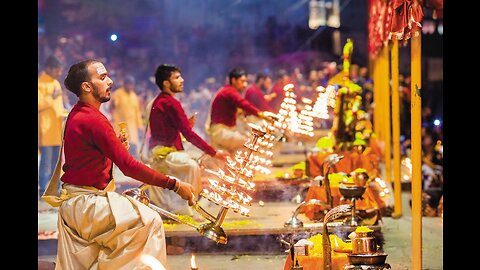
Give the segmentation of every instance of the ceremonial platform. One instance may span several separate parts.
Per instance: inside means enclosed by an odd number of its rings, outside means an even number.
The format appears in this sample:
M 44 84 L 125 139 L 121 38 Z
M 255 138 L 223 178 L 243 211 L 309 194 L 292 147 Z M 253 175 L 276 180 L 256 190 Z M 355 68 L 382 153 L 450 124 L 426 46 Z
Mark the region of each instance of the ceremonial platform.
M 252 194 L 253 197 L 249 218 L 229 210 L 222 225 L 227 238 L 227 244 L 219 244 L 205 237 L 190 226 L 167 221 L 165 217 L 165 237 L 182 237 L 186 238 L 184 254 L 168 255 L 169 269 L 189 269 L 191 255 L 195 253 L 198 269 L 283 269 L 287 255 L 285 251 L 287 247 L 279 240 L 287 241 L 305 239 L 322 232 L 323 223 L 310 221 L 302 212 L 296 217 L 303 222 L 303 227 L 285 227 L 284 223 L 291 218 L 299 204 L 295 197 L 304 198 L 304 193 L 310 182 L 299 179 L 284 180 L 276 177 L 287 172 L 292 165 L 305 160 L 305 152 L 312 148 L 314 141 L 308 144 L 295 142 L 281 142 L 280 148 L 274 156 L 270 175 L 259 175 L 255 177 L 255 190 Z M 410 208 L 408 208 L 409 192 L 404 192 L 403 207 L 406 216 L 396 220 L 385 216 L 379 225 L 369 226 L 380 240 L 379 243 L 388 255 L 387 262 L 395 269 L 409 269 L 411 226 Z M 50 265 L 44 264 L 41 269 L 50 269 L 55 258 L 57 246 L 56 237 L 57 211 L 42 201 L 38 204 L 38 254 L 39 262 L 50 262 Z M 441 218 L 430 218 L 422 225 L 430 230 L 423 236 L 429 241 L 423 257 L 428 269 L 442 269 L 441 258 L 434 260 L 430 258 L 441 256 L 443 248 L 442 232 L 443 224 Z M 140 182 L 124 176 L 117 169 L 115 177 L 117 184 L 117 191 L 121 192 L 126 189 L 140 186 Z M 345 226 L 338 222 L 331 222 L 328 227 L 330 232 L 344 239 L 356 228 Z M 209 213 L 215 216 L 220 207 L 202 197 L 199 204 Z

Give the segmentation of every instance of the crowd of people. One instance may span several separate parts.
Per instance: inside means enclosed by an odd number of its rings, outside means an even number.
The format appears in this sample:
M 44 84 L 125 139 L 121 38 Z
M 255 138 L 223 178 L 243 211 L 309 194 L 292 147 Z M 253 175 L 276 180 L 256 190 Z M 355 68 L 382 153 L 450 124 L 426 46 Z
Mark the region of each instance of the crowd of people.
M 184 79 L 179 65 L 159 64 L 155 71 L 147 71 L 151 76 L 136 77 L 133 70 L 124 69 L 120 59 L 107 59 L 91 50 L 84 51 L 73 41 L 68 40 L 52 50 L 38 46 L 51 54 L 39 66 L 38 90 L 39 96 L 39 195 L 51 204 L 59 207 L 59 249 L 57 264 L 66 269 L 73 269 L 80 265 L 98 266 L 108 263 L 118 265 L 118 269 L 141 264 L 134 255 L 140 253 L 151 254 L 166 264 L 166 246 L 163 228 L 158 214 L 139 202 L 117 195 L 111 173 L 114 163 L 124 174 L 152 186 L 148 191 L 154 203 L 169 210 L 193 216 L 190 207 L 201 190 L 199 161 L 183 148 L 183 142 L 187 141 L 211 157 L 224 160 L 246 141 L 246 137 L 237 128 L 238 109 L 242 110 L 245 116 L 257 119 L 265 118 L 265 111 L 278 112 L 284 97 L 283 87 L 290 83 L 295 85 L 294 91 L 300 103 L 303 96 L 315 100 L 318 86 L 326 87 L 330 81 L 341 69 L 335 62 L 317 61 L 289 68 L 272 67 L 249 71 L 235 66 L 221 77 L 208 76 L 194 89 L 184 92 Z M 437 188 L 430 192 L 432 208 L 438 206 L 443 178 L 437 180 L 442 163 L 438 141 L 442 141 L 440 128 L 425 127 L 423 136 L 424 164 L 432 168 L 434 177 L 426 177 L 424 189 Z M 365 66 L 351 65 L 350 79 L 362 88 L 362 106 L 367 118 L 373 119 L 373 82 Z M 402 135 L 409 138 L 409 81 L 406 75 L 401 83 L 401 103 Z M 134 250 L 126 248 L 133 233 L 138 244 Z M 122 124 L 126 126 L 127 137 L 122 140 L 118 138 Z M 85 250 L 95 255 L 87 259 L 80 254 Z M 148 162 L 142 159 L 145 144 Z M 91 223 L 99 224 L 95 228 L 83 225 Z M 426 107 L 424 117 L 429 117 L 429 107 Z M 60 162 L 62 148 L 64 152 L 64 163 Z M 64 172 L 62 176 L 58 175 L 60 164 Z M 115 255 L 118 249 L 130 251 Z M 406 155 L 409 141 L 404 141 Z

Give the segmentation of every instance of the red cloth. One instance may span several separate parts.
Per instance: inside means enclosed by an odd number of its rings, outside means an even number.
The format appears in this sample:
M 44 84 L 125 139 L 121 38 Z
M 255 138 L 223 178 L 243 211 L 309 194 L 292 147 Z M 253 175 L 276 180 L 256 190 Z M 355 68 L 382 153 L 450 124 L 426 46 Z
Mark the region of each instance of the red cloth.
M 175 184 L 175 180 L 159 173 L 133 158 L 117 137 L 112 126 L 106 117 L 96 108 L 80 101 L 72 108 L 67 120 L 64 139 L 64 146 L 65 162 L 63 166 L 64 173 L 61 179 L 63 182 L 82 186 L 91 186 L 103 190 L 108 184 L 112 178 L 112 170 L 114 162 L 125 175 L 151 185 L 172 189 Z
M 170 95 L 162 92 L 156 98 L 153 103 L 150 116 L 150 122 L 151 136 L 149 142 L 149 147 L 152 148 L 157 145 L 172 147 L 174 147 L 178 150 L 183 150 L 180 133 L 191 143 L 212 157 L 216 154 L 216 150 L 209 145 L 209 144 L 193 131 L 189 121 L 182 107 L 180 102 Z
M 423 16 L 422 6 L 415 1 L 409 0 L 394 0 L 390 2 L 393 8 L 392 13 L 391 25 L 387 28 L 389 32 L 388 40 L 389 39 L 397 38 L 395 39 L 401 40 L 405 43 L 410 37 L 411 39 L 412 33 L 416 35 L 420 33 L 421 23 Z
M 280 82 L 276 82 L 272 88 L 271 91 L 271 93 L 276 93 L 276 96 L 269 101 L 268 103 L 274 113 L 278 113 L 281 107 L 281 105 L 284 100 L 285 96 L 285 92 L 283 89 L 283 87 L 287 84 L 284 84 Z
M 392 8 L 391 1 L 377 0 L 369 0 L 369 8 L 368 33 L 369 37 L 368 42 L 368 50 L 370 55 L 374 57 L 378 54 L 381 48 L 388 42 L 389 30 L 391 23 L 393 9 Z
M 236 124 L 236 120 L 237 108 L 242 108 L 248 116 L 248 114 L 259 115 L 260 110 L 240 95 L 239 90 L 228 84 L 220 88 L 213 100 L 211 110 L 211 124 L 216 124 L 220 123 L 233 128 Z
M 263 111 L 271 111 L 271 109 L 266 100 L 265 101 L 265 96 L 261 89 L 254 83 L 247 88 L 245 95 L 245 99 L 251 103 L 253 105 L 259 109 Z

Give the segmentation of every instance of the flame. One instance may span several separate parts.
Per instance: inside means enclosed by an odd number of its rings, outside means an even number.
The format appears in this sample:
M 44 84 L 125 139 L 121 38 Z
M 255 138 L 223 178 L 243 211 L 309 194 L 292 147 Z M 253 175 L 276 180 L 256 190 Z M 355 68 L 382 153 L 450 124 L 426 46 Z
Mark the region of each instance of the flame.
M 191 269 L 198 269 L 196 265 L 195 258 L 195 254 L 194 256 L 193 252 L 190 260 L 191 264 Z
M 148 266 L 153 270 L 166 270 L 166 269 L 161 263 L 161 262 L 154 257 L 150 255 L 146 254 L 142 254 L 140 258 L 141 262 Z
M 283 89 L 284 91 L 288 91 L 289 89 L 294 88 L 294 85 L 290 83 L 286 85 L 285 85 Z

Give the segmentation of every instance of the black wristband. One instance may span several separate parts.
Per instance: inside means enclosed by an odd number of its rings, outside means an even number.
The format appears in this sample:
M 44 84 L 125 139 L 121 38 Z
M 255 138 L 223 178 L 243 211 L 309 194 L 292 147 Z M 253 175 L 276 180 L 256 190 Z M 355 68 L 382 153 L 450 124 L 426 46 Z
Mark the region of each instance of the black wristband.
M 170 183 L 170 180 L 173 180 L 173 185 L 172 185 L 169 187 L 167 188 L 170 190 L 174 190 L 175 188 L 175 187 L 177 180 L 173 178 L 166 176 Z
M 180 183 L 178 183 L 178 185 L 176 189 L 175 190 L 175 185 L 173 190 L 175 193 L 179 193 L 178 192 L 180 188 Z M 174 184 L 177 184 L 177 180 L 176 183 Z

